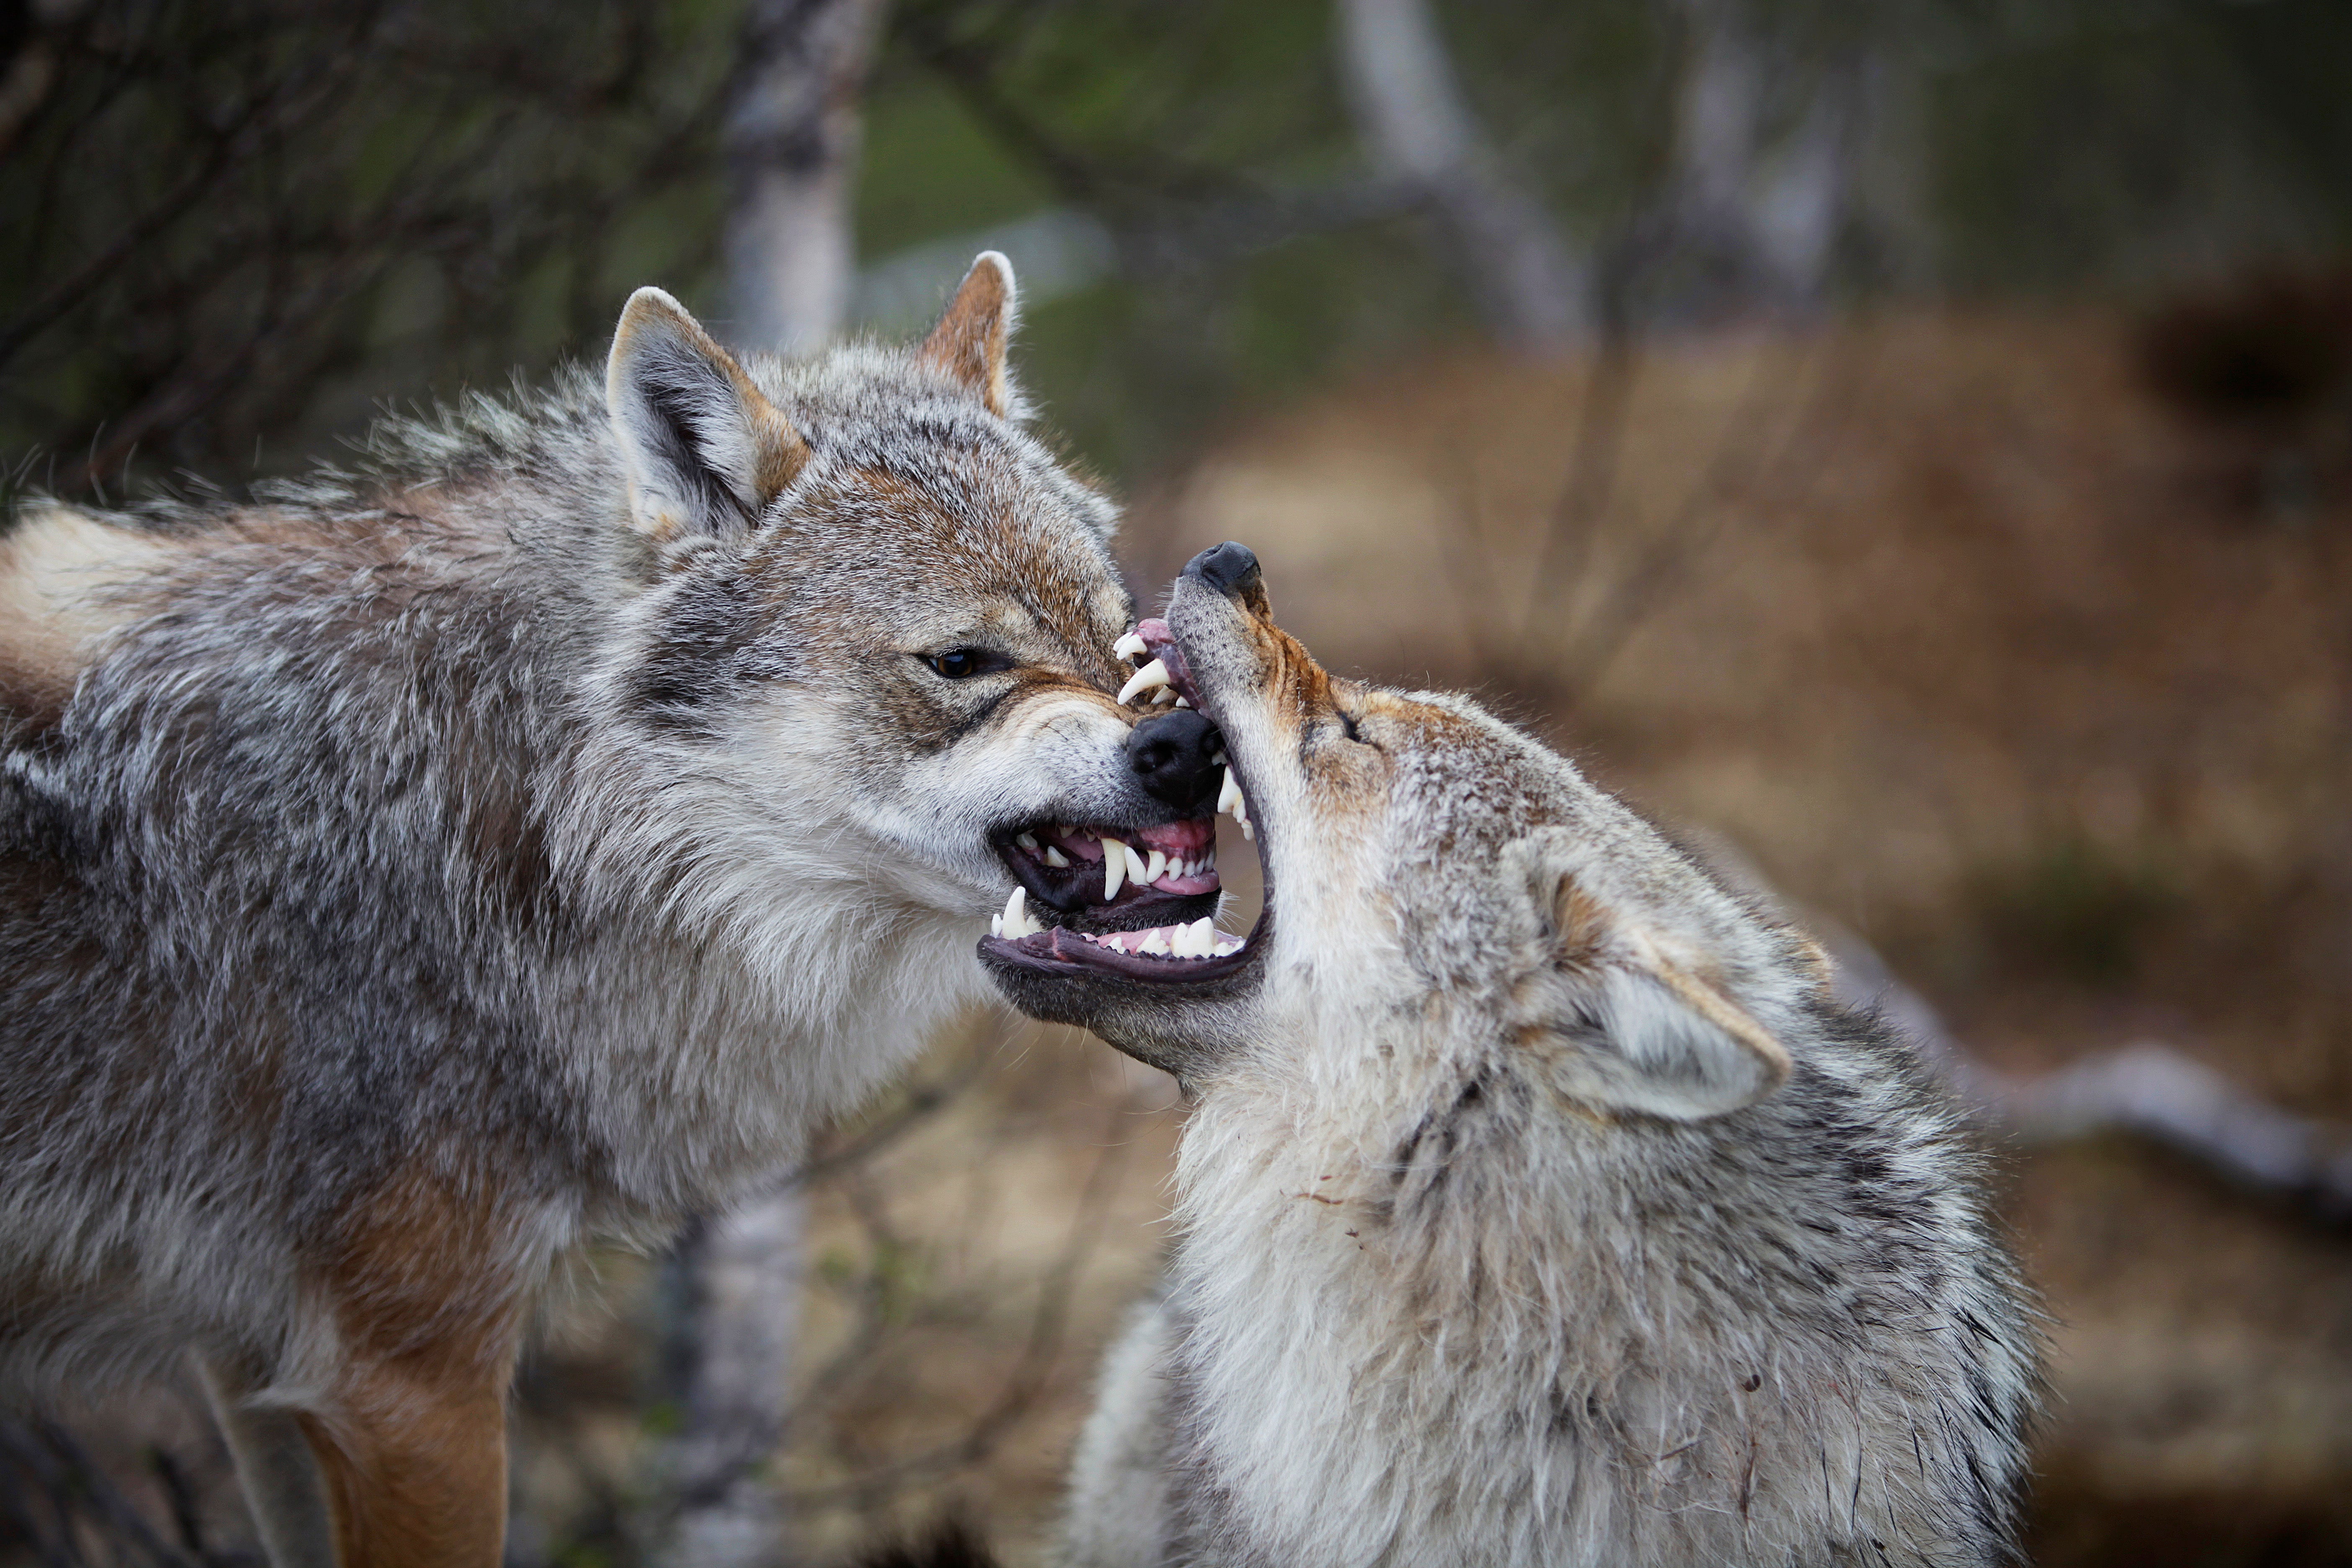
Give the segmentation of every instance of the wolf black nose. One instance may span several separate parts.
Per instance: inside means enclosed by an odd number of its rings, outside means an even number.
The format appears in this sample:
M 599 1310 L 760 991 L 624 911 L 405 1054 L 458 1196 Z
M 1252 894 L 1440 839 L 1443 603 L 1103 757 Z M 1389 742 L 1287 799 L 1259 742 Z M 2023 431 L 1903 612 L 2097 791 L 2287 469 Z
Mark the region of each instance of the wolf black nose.
M 1142 787 L 1153 796 L 1181 812 L 1191 812 L 1212 802 L 1220 784 L 1219 771 L 1210 759 L 1220 749 L 1221 738 L 1213 726 L 1195 710 L 1181 709 L 1145 719 L 1135 726 L 1125 743 L 1128 756 Z
M 1200 552 L 1183 568 L 1183 574 L 1195 577 L 1224 595 L 1242 593 L 1259 580 L 1261 574 L 1258 560 L 1247 546 L 1229 541 Z

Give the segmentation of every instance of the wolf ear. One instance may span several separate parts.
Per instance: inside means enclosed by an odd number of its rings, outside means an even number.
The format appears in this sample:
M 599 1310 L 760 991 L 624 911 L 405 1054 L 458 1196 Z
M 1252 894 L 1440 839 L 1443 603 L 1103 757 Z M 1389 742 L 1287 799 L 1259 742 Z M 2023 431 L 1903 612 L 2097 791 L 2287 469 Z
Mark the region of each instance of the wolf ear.
M 759 391 L 739 363 L 667 293 L 648 286 L 631 295 L 616 329 L 605 379 L 608 413 L 629 481 L 631 509 L 637 527 L 662 542 L 695 533 L 716 535 L 750 525 L 805 465 L 811 450 L 793 424 Z
M 1009 342 L 1016 317 L 1016 293 L 1011 263 L 1000 252 L 989 251 L 979 254 L 941 318 L 917 352 L 918 361 L 947 374 L 975 395 L 993 415 L 1009 416 L 1015 398 L 1007 368 Z
M 1532 907 L 1536 938 L 1535 983 L 1524 991 L 1535 1012 L 1519 1032 L 1523 1043 L 1549 1054 L 1552 1079 L 1564 1094 L 1590 1105 L 1686 1122 L 1722 1115 L 1763 1100 L 1782 1087 L 1792 1068 L 1791 1058 L 1780 1041 L 1709 974 L 1717 970 L 1697 931 L 1675 931 L 1644 910 L 1645 900 L 1588 843 L 1562 829 L 1542 829 L 1510 847 Z

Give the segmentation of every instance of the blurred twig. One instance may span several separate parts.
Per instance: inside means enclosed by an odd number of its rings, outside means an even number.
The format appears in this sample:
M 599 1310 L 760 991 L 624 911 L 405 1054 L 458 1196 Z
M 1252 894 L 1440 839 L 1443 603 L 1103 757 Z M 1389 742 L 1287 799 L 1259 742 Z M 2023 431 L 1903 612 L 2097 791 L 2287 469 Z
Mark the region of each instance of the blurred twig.
M 982 1462 L 1031 1409 L 1045 1386 L 1059 1355 L 1076 1277 L 1093 1247 L 1129 1143 L 1117 1135 L 1127 1109 L 1114 1105 L 1076 1209 L 1065 1244 L 1039 1284 L 1039 1297 L 1020 1356 L 994 1398 L 955 1438 L 871 1468 L 841 1481 L 787 1493 L 788 1503 L 803 1508 L 851 1500 L 866 1500 L 892 1489 Z
M 2330 1223 L 2352 1222 L 2352 1143 L 2252 1094 L 2217 1070 L 2168 1045 L 2145 1040 L 2090 1056 L 2044 1075 L 2011 1075 L 1987 1066 L 1952 1034 L 1930 1002 L 1894 975 L 1875 951 L 1852 931 L 1816 921 L 1837 962 L 1837 993 L 1850 1005 L 1876 1009 L 1900 1026 L 1986 1121 L 2021 1145 L 2046 1145 L 2113 1132 L 2139 1136 L 2171 1150 L 2241 1188 L 2287 1201 Z
M 2218 1071 L 2171 1046 L 2148 1040 L 2095 1053 L 2056 1071 L 2036 1075 L 2011 1074 L 1991 1068 L 1954 1034 L 1928 999 L 1901 980 L 1868 942 L 1835 921 L 1806 910 L 1801 922 L 1822 938 L 1833 961 L 1832 986 L 1841 1003 L 1879 1014 L 1898 1027 L 1988 1127 L 2021 1146 L 2042 1146 L 2119 1131 L 2160 1144 L 2243 1190 L 2283 1200 L 2329 1224 L 2352 1223 L 2352 1140 L 2268 1102 Z M 1745 855 L 1718 838 L 1696 846 L 1699 855 L 1723 876 L 1772 908 L 1791 908 Z

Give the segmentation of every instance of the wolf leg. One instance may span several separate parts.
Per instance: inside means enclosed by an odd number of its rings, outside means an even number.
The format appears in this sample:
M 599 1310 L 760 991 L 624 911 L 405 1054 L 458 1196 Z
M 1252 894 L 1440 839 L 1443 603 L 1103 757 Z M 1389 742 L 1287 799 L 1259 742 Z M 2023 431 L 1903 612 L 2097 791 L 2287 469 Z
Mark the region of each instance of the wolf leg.
M 459 1358 L 442 1356 L 424 1366 L 396 1363 L 352 1368 L 339 1388 L 332 1418 L 306 1413 L 299 1419 L 324 1477 L 340 1568 L 493 1568 L 502 1557 L 507 1504 L 505 1407 L 511 1357 L 510 1346 L 488 1367 L 474 1362 L 471 1375 L 449 1375 Z
M 333 1526 L 323 1479 L 303 1431 L 300 1418 L 290 1410 L 250 1405 L 251 1383 L 211 1360 L 199 1357 L 199 1372 L 234 1459 L 247 1506 L 272 1568 L 336 1568 Z

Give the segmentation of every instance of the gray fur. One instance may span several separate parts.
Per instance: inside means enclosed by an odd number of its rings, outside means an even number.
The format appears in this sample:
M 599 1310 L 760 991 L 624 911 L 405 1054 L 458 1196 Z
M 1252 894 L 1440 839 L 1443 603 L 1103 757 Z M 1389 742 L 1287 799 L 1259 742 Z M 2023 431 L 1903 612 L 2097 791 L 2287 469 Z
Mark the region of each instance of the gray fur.
M 746 405 L 805 449 L 762 469 L 711 439 L 727 385 L 663 340 L 667 373 L 698 374 L 696 426 L 662 472 L 712 505 L 678 529 L 633 494 L 644 426 L 592 370 L 376 431 L 364 468 L 275 488 L 250 505 L 171 503 L 109 516 L 42 509 L 22 527 L 73 542 L 63 566 L 0 601 L 53 608 L 57 626 L 0 627 L 0 664 L 40 665 L 0 729 L 0 1377 L 16 1390 L 145 1375 L 194 1351 L 239 1373 L 238 1408 L 326 1412 L 362 1321 L 392 1357 L 520 1310 L 556 1253 L 594 1236 L 647 1242 L 796 1157 L 810 1123 L 855 1104 L 906 1061 L 944 1016 L 983 996 L 971 943 L 1013 885 L 990 837 L 1043 817 L 1118 824 L 1165 819 L 1129 776 L 1111 644 L 1131 614 L 1108 552 L 1115 510 L 937 356 L 868 343 L 795 364 L 748 355 Z M 950 683 L 917 656 L 965 644 L 1001 651 L 1006 670 Z M 246 1447 L 285 1447 L 283 1426 L 256 1420 Z
M 1094 1026 L 1122 1049 L 1176 1068 L 1197 1100 L 1179 1155 L 1176 1245 L 1164 1289 L 1114 1354 L 1076 1464 L 1063 1560 L 1080 1568 L 1239 1568 L 1981 1565 L 2008 1561 L 2038 1384 L 2039 1323 L 1986 1201 L 1982 1158 L 1906 1042 L 1831 1000 L 1818 948 L 1736 897 L 1569 763 L 1459 697 L 1399 694 L 1326 678 L 1262 613 L 1187 577 L 1167 616 L 1247 794 L 1271 889 L 1258 968 L 1199 994 L 994 967 L 1020 1005 Z

